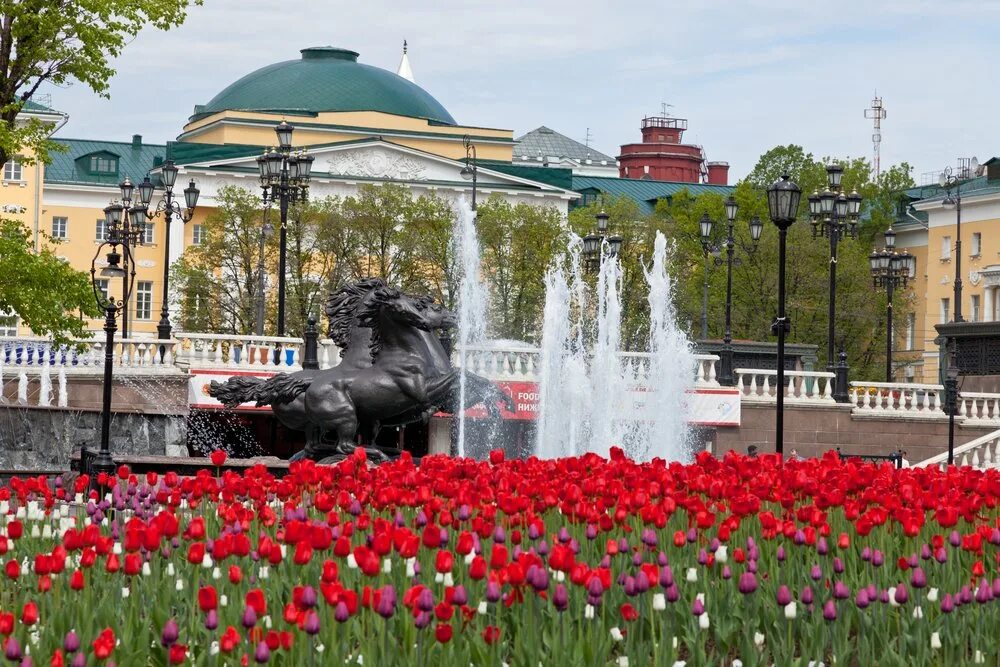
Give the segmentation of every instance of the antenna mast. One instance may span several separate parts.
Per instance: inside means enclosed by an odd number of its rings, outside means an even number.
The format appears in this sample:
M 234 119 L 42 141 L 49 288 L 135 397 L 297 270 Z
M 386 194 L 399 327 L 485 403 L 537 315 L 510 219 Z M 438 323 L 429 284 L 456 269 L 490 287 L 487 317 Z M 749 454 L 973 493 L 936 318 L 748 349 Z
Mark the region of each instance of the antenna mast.
M 592 134 L 589 127 L 586 128 L 585 142 L 585 146 L 589 148 L 590 142 L 592 139 Z
M 864 111 L 865 118 L 873 120 L 873 132 L 872 136 L 873 146 L 873 163 L 874 179 L 877 181 L 880 175 L 880 146 L 882 138 L 881 135 L 881 121 L 886 118 L 886 110 L 883 105 L 882 98 L 878 96 L 877 91 L 870 107 Z

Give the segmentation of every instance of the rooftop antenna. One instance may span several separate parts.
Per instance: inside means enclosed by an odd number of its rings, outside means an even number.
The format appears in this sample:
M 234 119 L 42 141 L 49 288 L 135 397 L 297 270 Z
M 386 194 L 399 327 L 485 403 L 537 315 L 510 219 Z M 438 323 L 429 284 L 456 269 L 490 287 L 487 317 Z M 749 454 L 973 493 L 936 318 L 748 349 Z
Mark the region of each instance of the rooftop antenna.
M 590 142 L 592 139 L 592 135 L 589 127 L 586 128 L 585 142 L 585 146 L 589 148 L 590 144 Z
M 880 175 L 880 157 L 881 129 L 881 121 L 886 118 L 886 110 L 883 105 L 882 98 L 878 96 L 877 91 L 869 109 L 864 110 L 865 118 L 873 120 L 873 132 L 872 136 L 873 146 L 873 168 L 875 181 L 877 182 Z
M 661 104 L 661 115 L 664 117 L 668 117 L 669 115 L 667 111 L 668 108 L 673 108 L 674 105 L 666 103 L 664 100 Z

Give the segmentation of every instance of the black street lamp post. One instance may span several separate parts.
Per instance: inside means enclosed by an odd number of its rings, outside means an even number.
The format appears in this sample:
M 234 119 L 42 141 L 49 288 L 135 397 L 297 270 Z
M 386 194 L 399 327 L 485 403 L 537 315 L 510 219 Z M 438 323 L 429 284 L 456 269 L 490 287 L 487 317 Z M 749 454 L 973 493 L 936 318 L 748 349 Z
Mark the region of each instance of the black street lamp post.
M 843 168 L 836 164 L 827 165 L 828 189 L 821 193 L 815 193 L 809 197 L 809 206 L 813 238 L 828 237 L 830 247 L 829 272 L 828 339 L 827 343 L 828 361 L 827 371 L 835 374 L 833 398 L 838 402 L 848 402 L 848 367 L 846 361 L 846 354 L 842 344 L 838 363 L 835 356 L 836 294 L 836 280 L 837 254 L 839 242 L 847 235 L 856 240 L 858 233 L 857 226 L 862 198 L 856 191 L 848 195 L 844 194 L 842 184 Z
M 735 247 L 734 226 L 738 211 L 738 205 L 734 197 L 730 195 L 725 204 L 726 215 L 728 223 L 727 237 L 722 241 L 726 249 L 727 279 L 723 346 L 720 356 L 720 372 L 717 380 L 724 386 L 733 386 L 734 380 L 731 314 L 732 308 L 732 271 L 734 263 L 734 251 Z M 706 212 L 699 221 L 699 225 L 706 262 L 706 277 L 703 295 L 703 337 L 707 337 L 707 259 L 711 244 L 710 240 L 713 222 Z M 755 251 L 764 225 L 756 215 L 748 223 L 753 244 L 749 252 Z M 721 264 L 721 258 L 717 258 L 716 262 Z
M 703 292 L 701 319 L 701 339 L 705 341 L 708 337 L 708 307 L 709 285 L 709 258 L 710 254 L 717 254 L 717 249 L 713 244 L 711 240 L 714 221 L 709 216 L 705 211 L 699 221 L 699 226 L 704 258 L 704 269 Z
M 115 464 L 110 449 L 110 432 L 113 382 L 114 338 L 118 328 L 116 320 L 124 315 L 134 285 L 135 271 L 129 272 L 125 267 L 133 264 L 132 249 L 136 244 L 136 232 L 131 228 L 138 227 L 140 216 L 145 217 L 145 210 L 139 207 L 130 210 L 118 203 L 113 203 L 104 209 L 106 233 L 93 258 L 90 271 L 92 286 L 96 302 L 105 313 L 104 330 L 106 334 L 105 343 L 100 450 L 95 453 L 90 450 L 84 452 L 84 470 L 92 476 L 92 483 L 96 485 L 97 476 L 101 473 L 114 474 Z M 122 298 L 117 300 L 110 296 L 111 278 L 123 278 Z M 98 260 L 107 248 L 106 261 L 98 276 Z M 130 222 L 131 212 L 135 211 L 134 219 Z M 105 291 L 104 284 L 105 280 L 108 286 Z M 123 252 L 117 252 L 120 245 Z
M 471 141 L 471 137 L 467 135 L 463 139 L 463 144 L 466 151 L 465 165 L 460 173 L 463 178 L 467 180 L 472 180 L 472 189 L 471 210 L 477 211 L 477 192 L 478 168 L 476 147 Z
M 174 215 L 185 224 L 193 218 L 200 192 L 193 179 L 183 191 L 184 197 L 184 207 L 174 197 L 173 189 L 176 181 L 178 169 L 172 160 L 167 160 L 161 167 L 160 175 L 164 190 L 164 195 L 150 211 L 150 207 L 155 189 L 148 173 L 141 184 L 137 186 L 140 205 L 144 210 L 147 219 L 151 221 L 162 212 L 165 221 L 164 240 L 164 257 L 161 317 L 157 326 L 158 338 L 162 340 L 170 340 L 172 328 L 169 318 L 169 280 L 170 258 L 170 227 Z
M 977 159 L 974 157 L 968 160 L 963 159 L 959 161 L 960 166 L 956 173 L 949 167 L 942 172 L 939 178 L 939 185 L 946 190 L 946 196 L 942 203 L 943 208 L 956 210 L 955 271 L 953 292 L 954 308 L 954 322 L 963 322 L 962 310 L 961 245 L 961 185 L 963 181 L 974 178 L 978 170 L 979 164 Z
M 886 373 L 886 382 L 893 382 L 893 374 L 892 352 L 893 344 L 893 301 L 894 289 L 900 286 L 905 287 L 909 279 L 915 275 L 915 257 L 904 250 L 902 253 L 895 252 L 895 233 L 891 227 L 884 233 L 885 243 L 884 251 L 871 253 L 869 258 L 873 281 L 875 287 L 885 287 L 887 295 L 887 308 L 886 312 L 887 322 L 886 342 L 887 348 Z
M 784 396 L 785 337 L 790 330 L 790 324 L 785 313 L 785 269 L 787 230 L 795 221 L 801 196 L 801 189 L 785 174 L 781 179 L 773 184 L 767 191 L 769 217 L 778 229 L 779 237 L 778 311 L 777 317 L 772 325 L 772 332 L 777 334 L 778 339 L 777 346 L 776 419 L 775 452 L 783 456 L 783 418 Z
M 283 120 L 275 129 L 278 141 L 277 149 L 273 148 L 257 158 L 262 194 L 262 200 L 266 207 L 278 201 L 280 214 L 278 285 L 277 336 L 284 336 L 285 327 L 286 258 L 287 246 L 287 224 L 289 204 L 308 201 L 308 189 L 314 158 L 299 151 L 293 155 L 292 138 L 294 127 Z M 281 353 L 276 348 L 276 354 Z
M 609 229 L 609 215 L 603 211 L 595 215 L 596 225 L 596 230 L 584 237 L 582 251 L 585 262 L 585 268 L 590 273 L 596 272 L 600 269 L 601 263 L 605 257 L 615 258 L 620 254 L 623 243 L 622 237 L 618 235 L 607 236 Z
M 948 347 L 948 363 L 945 381 L 946 407 L 949 419 L 948 424 L 948 453 L 947 462 L 949 466 L 954 464 L 954 447 L 955 417 L 958 407 L 958 382 L 959 370 L 956 359 L 956 341 L 952 337 Z

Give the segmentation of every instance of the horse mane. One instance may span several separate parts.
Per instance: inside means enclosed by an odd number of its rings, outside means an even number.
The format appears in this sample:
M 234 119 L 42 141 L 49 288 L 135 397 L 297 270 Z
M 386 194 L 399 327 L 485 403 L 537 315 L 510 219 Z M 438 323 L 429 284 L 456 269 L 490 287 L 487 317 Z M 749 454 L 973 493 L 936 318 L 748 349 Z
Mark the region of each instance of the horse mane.
M 345 350 L 349 348 L 352 328 L 358 324 L 359 313 L 358 308 L 365 296 L 375 289 L 386 288 L 386 283 L 382 278 L 370 277 L 354 283 L 345 284 L 330 295 L 324 307 L 324 311 L 329 320 L 328 336 L 341 348 Z
M 377 315 L 382 306 L 390 301 L 401 298 L 404 294 L 398 289 L 387 285 L 383 282 L 380 286 L 376 287 L 369 298 L 362 302 L 355 313 L 359 325 L 370 328 L 371 332 L 369 346 L 370 355 L 373 362 L 382 348 L 382 342 L 381 329 Z

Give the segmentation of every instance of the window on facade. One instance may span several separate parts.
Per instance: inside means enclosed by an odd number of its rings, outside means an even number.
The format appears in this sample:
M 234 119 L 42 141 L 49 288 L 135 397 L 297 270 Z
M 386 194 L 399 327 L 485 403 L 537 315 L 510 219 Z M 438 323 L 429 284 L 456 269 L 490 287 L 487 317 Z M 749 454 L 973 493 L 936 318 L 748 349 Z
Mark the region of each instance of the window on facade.
M 0 336 L 5 336 L 12 337 L 17 335 L 18 322 L 18 318 L 16 315 L 10 314 L 0 311 Z
M 18 159 L 14 158 L 4 164 L 3 177 L 4 181 L 22 181 L 23 172 L 22 170 L 22 166 Z
M 940 305 L 941 309 L 940 314 L 940 319 L 941 323 L 945 323 L 949 321 L 950 303 L 950 298 L 942 298 L 940 301 Z
M 951 236 L 943 236 L 941 244 L 941 259 L 951 259 Z
M 52 218 L 52 230 L 51 234 L 53 238 L 60 239 L 67 239 L 67 227 L 68 219 L 65 217 L 57 216 Z
M 194 224 L 192 231 L 192 245 L 198 245 L 202 244 L 204 240 L 203 235 L 203 230 L 202 225 L 198 224 Z
M 97 279 L 97 290 L 102 294 L 103 299 L 107 300 L 109 291 L 109 279 Z
M 95 230 L 95 239 L 97 242 L 106 240 L 107 236 L 107 226 L 105 218 L 101 218 L 96 221 Z
M 915 349 L 915 339 L 916 313 L 909 313 L 907 317 L 906 340 L 906 349 L 911 350 Z
M 111 174 L 117 173 L 117 159 L 112 157 L 104 156 L 91 156 L 90 161 L 90 170 L 92 173 Z
M 977 322 L 981 321 L 981 299 L 980 295 L 971 295 L 970 300 L 970 313 L 972 322 Z
M 972 233 L 971 250 L 971 256 L 980 256 L 982 247 L 981 240 L 982 242 L 982 237 L 981 233 Z
M 136 318 L 140 320 L 147 320 L 151 318 L 152 281 L 139 281 L 136 285 Z
M 154 227 L 153 223 L 145 223 L 143 231 L 143 243 L 148 245 L 154 243 Z

